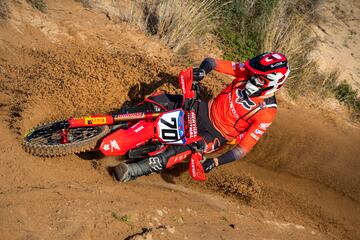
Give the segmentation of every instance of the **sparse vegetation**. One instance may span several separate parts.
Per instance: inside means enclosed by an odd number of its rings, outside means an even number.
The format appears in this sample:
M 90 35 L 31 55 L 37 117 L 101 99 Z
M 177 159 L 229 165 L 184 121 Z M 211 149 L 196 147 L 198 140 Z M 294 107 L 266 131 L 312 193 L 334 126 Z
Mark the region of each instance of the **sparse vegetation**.
M 142 14 L 142 21 L 140 24 L 142 28 L 152 35 L 156 35 L 162 41 L 176 52 L 180 50 L 186 43 L 195 38 L 199 38 L 203 34 L 210 31 L 214 28 L 213 19 L 217 18 L 221 5 L 219 1 L 215 0 L 186 0 L 182 1 L 176 0 L 169 0 L 165 1 L 159 0 L 154 0 L 150 1 L 140 0 L 136 4 L 132 3 L 130 14 L 131 15 L 121 18 L 134 24 L 139 25 L 137 8 L 141 10 Z
M 357 91 L 352 89 L 352 88 L 346 81 L 342 82 L 337 86 L 333 89 L 335 96 L 340 102 L 344 103 L 348 106 L 353 110 L 354 116 L 356 119 L 360 118 L 360 98 L 358 97 L 358 93 Z
M 182 47 L 190 40 L 196 37 L 200 37 L 203 33 L 208 32 L 213 29 L 214 25 L 212 21 L 217 15 L 220 6 L 216 0 L 207 1 L 207 0 L 196 1 L 188 0 L 181 1 L 175 0 L 169 0 L 167 1 L 159 1 L 153 5 L 153 11 L 150 11 L 146 17 L 147 23 L 147 28 L 150 33 L 155 34 L 167 45 L 176 51 L 177 51 Z
M 222 3 L 218 0 L 185 0 L 181 1 L 177 0 L 136 0 L 125 3 L 120 0 L 111 1 L 111 5 L 107 5 L 99 1 L 83 0 L 77 0 L 83 3 L 84 6 L 101 8 L 108 13 L 115 16 L 121 21 L 125 21 L 142 29 L 151 35 L 158 36 L 161 41 L 176 52 L 180 50 L 187 42 L 200 37 L 204 33 L 209 32 L 215 27 L 213 20 L 218 17 Z
M 111 213 L 112 217 L 113 217 L 119 221 L 129 224 L 130 222 L 130 216 L 126 215 L 119 216 L 116 212 L 113 212 Z
M 3 19 L 1 20 L 5 20 L 9 18 L 9 12 L 10 14 L 9 9 L 7 4 L 7 0 L 0 0 L 0 20 Z
M 76 0 L 74 1 L 82 3 L 82 5 L 86 8 L 91 8 L 92 6 L 92 0 Z
M 39 10 L 40 11 L 45 13 L 47 9 L 47 5 L 45 1 L 43 0 L 26 0 L 32 7 Z
M 242 61 L 257 54 L 260 50 L 265 33 L 264 29 L 267 24 L 267 21 L 277 1 L 278 0 L 268 0 L 264 1 L 260 0 L 233 0 L 223 8 L 222 13 L 221 24 L 216 33 L 219 37 L 222 43 L 221 46 L 224 52 L 224 58 L 230 60 L 235 60 Z
M 286 84 L 290 94 L 294 96 L 310 91 L 317 90 L 322 87 L 324 77 L 319 73 L 315 62 L 311 59 L 310 55 L 314 48 L 315 44 L 315 39 L 311 33 L 310 24 L 315 17 L 313 11 L 316 1 L 306 0 L 291 1 L 287 0 L 279 0 L 275 6 L 269 19 L 269 23 L 265 29 L 266 33 L 262 46 L 262 51 L 279 51 L 283 53 L 288 57 L 291 69 L 291 74 Z

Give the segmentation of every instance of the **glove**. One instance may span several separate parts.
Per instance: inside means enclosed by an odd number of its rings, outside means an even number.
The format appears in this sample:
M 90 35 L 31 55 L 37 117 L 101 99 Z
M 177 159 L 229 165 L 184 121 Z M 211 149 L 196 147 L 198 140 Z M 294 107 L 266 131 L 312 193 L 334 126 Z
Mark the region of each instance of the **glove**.
M 207 158 L 205 156 L 201 162 L 202 165 L 204 169 L 205 173 L 207 173 L 211 171 L 212 169 L 216 167 L 215 163 L 213 159 L 214 158 Z
M 200 81 L 204 78 L 205 74 L 205 70 L 200 68 L 193 68 L 193 80 L 198 82 Z

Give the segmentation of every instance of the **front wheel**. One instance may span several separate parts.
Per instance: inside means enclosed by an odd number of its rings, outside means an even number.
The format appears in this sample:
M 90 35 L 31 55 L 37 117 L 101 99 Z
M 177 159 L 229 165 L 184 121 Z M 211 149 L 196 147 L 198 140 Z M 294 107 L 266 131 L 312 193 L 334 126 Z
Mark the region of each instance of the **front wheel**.
M 68 128 L 68 121 L 63 120 L 40 125 L 30 130 L 25 136 L 23 140 L 23 144 L 26 151 L 34 155 L 39 156 L 47 157 L 60 156 L 92 150 L 97 146 L 100 140 L 110 132 L 110 128 L 106 125 L 101 126 L 89 127 Z M 63 137 L 64 131 L 66 131 L 66 142 L 64 142 Z

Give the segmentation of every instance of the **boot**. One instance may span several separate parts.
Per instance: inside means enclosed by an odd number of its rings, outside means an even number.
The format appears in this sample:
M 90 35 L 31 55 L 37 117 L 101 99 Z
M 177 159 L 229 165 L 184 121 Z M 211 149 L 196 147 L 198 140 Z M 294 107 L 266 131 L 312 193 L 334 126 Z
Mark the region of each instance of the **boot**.
M 123 163 L 121 163 L 115 167 L 114 171 L 116 179 L 121 182 L 125 182 L 136 179 L 137 177 L 154 173 L 159 172 L 164 169 L 165 165 L 161 157 L 157 156 L 153 157 L 146 158 L 138 162 L 129 164 Z

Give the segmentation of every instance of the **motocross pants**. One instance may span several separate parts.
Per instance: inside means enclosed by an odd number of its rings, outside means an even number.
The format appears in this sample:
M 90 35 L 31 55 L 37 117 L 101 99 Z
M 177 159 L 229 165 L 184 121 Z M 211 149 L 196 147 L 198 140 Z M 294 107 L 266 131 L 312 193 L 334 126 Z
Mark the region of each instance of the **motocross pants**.
M 194 106 L 197 118 L 198 135 L 202 137 L 201 141 L 195 143 L 206 152 L 210 152 L 226 143 L 226 139 L 217 131 L 209 119 L 208 104 L 207 102 L 197 101 Z M 175 145 L 169 145 L 165 150 L 156 156 L 148 157 L 139 161 L 136 163 L 141 171 L 138 171 L 137 175 L 147 175 L 152 173 L 159 172 L 166 168 L 168 161 L 172 158 L 181 158 L 186 155 L 187 155 L 193 151 L 192 147 L 187 145 L 173 146 Z M 160 109 L 167 110 L 172 110 L 177 108 L 181 108 L 183 100 L 182 96 L 180 95 L 160 94 L 162 95 L 150 96 L 150 102 L 146 101 L 136 106 L 126 109 L 126 113 L 132 113 L 142 111 L 159 111 Z M 133 176 L 134 178 L 139 176 Z

